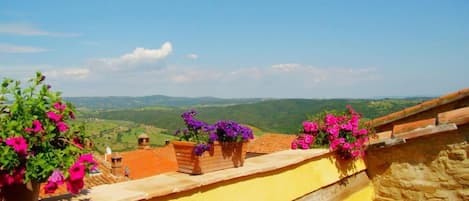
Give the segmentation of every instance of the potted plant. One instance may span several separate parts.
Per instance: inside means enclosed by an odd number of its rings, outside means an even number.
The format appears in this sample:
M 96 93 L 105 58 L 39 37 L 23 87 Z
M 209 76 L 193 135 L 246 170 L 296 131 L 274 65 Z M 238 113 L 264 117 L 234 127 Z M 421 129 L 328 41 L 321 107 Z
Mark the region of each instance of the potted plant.
M 53 193 L 60 185 L 65 184 L 70 193 L 77 194 L 84 186 L 83 179 L 86 173 L 96 168 L 96 163 L 84 145 L 89 139 L 87 135 L 82 132 L 83 127 L 71 123 L 75 118 L 75 111 L 73 105 L 62 100 L 60 93 L 51 91 L 50 86 L 44 83 L 45 76 L 38 72 L 34 79 L 29 80 L 30 85 L 22 89 L 21 82 L 5 78 L 1 84 L 0 93 L 0 196 L 1 200 L 38 200 L 39 186 L 43 182 L 45 193 Z
M 361 115 L 354 110 L 351 106 L 347 106 L 348 110 L 346 113 L 329 112 L 325 112 L 312 118 L 308 121 L 303 122 L 303 126 L 301 130 L 301 134 L 291 143 L 291 149 L 307 149 L 315 147 L 329 147 L 330 151 L 335 151 L 340 158 L 345 160 L 358 158 L 365 155 L 365 144 L 368 140 L 368 129 L 364 128 L 360 123 Z
M 181 115 L 186 126 L 183 130 L 177 130 L 176 133 L 180 141 L 172 141 L 174 147 L 178 164 L 178 171 L 193 174 L 199 174 L 234 167 L 243 166 L 248 140 L 253 138 L 252 130 L 233 121 L 219 121 L 212 125 L 199 120 L 195 119 L 196 111 L 190 110 Z

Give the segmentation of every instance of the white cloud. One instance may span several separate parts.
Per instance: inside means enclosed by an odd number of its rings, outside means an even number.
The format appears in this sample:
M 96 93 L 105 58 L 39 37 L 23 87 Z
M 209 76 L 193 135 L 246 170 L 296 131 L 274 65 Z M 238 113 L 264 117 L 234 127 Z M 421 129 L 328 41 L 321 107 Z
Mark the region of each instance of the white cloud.
M 84 79 L 88 77 L 90 73 L 90 70 L 86 68 L 67 68 L 63 69 L 56 69 L 44 72 L 45 75 L 52 78 L 61 78 L 70 79 L 68 78 L 77 79 Z
M 99 69 L 122 70 L 139 67 L 141 65 L 149 65 L 153 64 L 157 61 L 166 58 L 172 51 L 172 45 L 170 42 L 166 42 L 158 49 L 148 49 L 137 47 L 133 52 L 125 54 L 119 57 L 111 58 L 104 58 L 92 60 L 89 65 L 95 68 Z
M 189 59 L 195 60 L 198 59 L 199 56 L 197 54 L 191 53 L 192 54 L 188 54 L 186 57 Z
M 0 43 L 0 53 L 38 53 L 48 51 L 48 49 L 35 47 L 27 46 L 21 46 L 9 44 Z
M 286 72 L 290 72 L 295 70 L 302 65 L 294 63 L 288 63 L 286 64 L 275 64 L 271 66 L 273 69 Z
M 11 24 L 0 24 L 0 33 L 7 34 L 15 35 L 28 36 L 42 36 L 63 37 L 76 37 L 81 35 L 77 33 L 67 33 L 53 32 L 42 30 L 33 26 L 29 24 L 13 23 L 9 23 Z

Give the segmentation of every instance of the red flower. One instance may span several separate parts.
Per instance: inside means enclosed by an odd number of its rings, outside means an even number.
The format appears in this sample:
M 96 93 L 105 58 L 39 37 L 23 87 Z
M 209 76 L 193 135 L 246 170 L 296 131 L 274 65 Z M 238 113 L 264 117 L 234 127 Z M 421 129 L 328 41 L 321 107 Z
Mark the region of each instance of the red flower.
M 78 180 L 67 180 L 66 184 L 67 188 L 68 191 L 73 194 L 78 194 L 83 187 L 84 187 L 84 183 L 82 179 Z

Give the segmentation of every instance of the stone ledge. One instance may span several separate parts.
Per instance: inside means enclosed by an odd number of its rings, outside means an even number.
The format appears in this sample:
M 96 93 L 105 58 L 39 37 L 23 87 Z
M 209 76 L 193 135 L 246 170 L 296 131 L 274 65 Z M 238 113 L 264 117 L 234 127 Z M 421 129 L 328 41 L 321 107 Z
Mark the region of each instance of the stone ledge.
M 177 172 L 172 172 L 131 181 L 114 184 L 98 186 L 91 189 L 85 194 L 82 194 L 75 197 L 71 200 L 94 200 L 98 201 L 103 200 L 117 200 L 121 201 L 140 200 L 146 200 L 154 198 L 194 189 L 224 181 L 232 180 L 256 174 L 265 173 L 301 163 L 307 160 L 326 155 L 331 152 L 327 149 L 312 149 L 308 150 L 287 150 L 252 158 L 246 159 L 243 167 L 227 169 L 200 175 L 190 175 Z

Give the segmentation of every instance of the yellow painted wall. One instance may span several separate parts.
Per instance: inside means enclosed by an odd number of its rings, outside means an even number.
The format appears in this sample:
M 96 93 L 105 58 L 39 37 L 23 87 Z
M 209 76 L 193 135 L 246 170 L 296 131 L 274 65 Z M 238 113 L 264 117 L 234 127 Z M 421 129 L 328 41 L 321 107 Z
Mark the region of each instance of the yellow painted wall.
M 337 164 L 335 158 L 331 153 L 326 155 L 291 166 L 269 172 L 235 179 L 206 186 L 186 192 L 181 192 L 171 195 L 152 199 L 154 200 L 203 201 L 220 201 L 218 200 L 231 201 L 265 200 L 274 201 L 283 201 L 295 199 L 323 187 L 336 182 L 347 175 L 351 175 L 362 170 L 367 169 L 362 159 L 348 164 L 342 165 Z M 351 195 L 349 201 L 359 200 L 362 201 L 372 200 L 373 193 L 371 185 Z

